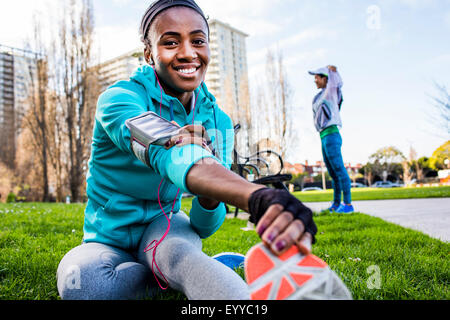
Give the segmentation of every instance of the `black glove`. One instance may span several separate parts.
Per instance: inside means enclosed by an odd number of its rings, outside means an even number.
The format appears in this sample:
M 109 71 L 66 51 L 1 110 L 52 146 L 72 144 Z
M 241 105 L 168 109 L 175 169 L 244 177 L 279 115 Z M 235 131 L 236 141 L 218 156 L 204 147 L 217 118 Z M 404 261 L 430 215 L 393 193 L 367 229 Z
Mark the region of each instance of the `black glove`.
M 315 243 L 315 236 L 317 232 L 317 227 L 312 218 L 312 211 L 296 198 L 287 191 L 285 190 L 267 188 L 263 188 L 256 191 L 251 194 L 248 204 L 250 216 L 249 221 L 256 225 L 271 205 L 279 204 L 287 211 L 293 214 L 294 218 L 302 221 L 305 227 L 305 232 L 309 232 L 313 238 L 313 243 Z

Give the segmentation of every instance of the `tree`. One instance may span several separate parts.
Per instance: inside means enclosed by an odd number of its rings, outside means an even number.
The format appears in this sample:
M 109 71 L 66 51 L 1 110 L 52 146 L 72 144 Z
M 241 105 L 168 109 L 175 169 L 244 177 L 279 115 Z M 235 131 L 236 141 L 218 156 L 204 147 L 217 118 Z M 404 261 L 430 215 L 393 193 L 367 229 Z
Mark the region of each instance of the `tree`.
M 245 73 L 241 78 L 240 82 L 239 93 L 239 116 L 240 120 L 244 127 L 246 135 L 245 139 L 247 152 L 250 153 L 254 142 L 254 127 L 252 123 L 252 113 L 250 101 L 249 85 L 248 81 L 248 77 Z
M 428 115 L 429 121 L 434 127 L 438 129 L 437 132 L 438 135 L 443 137 L 448 140 L 450 136 L 450 95 L 445 86 L 434 83 L 435 87 L 438 92 L 436 96 L 431 96 L 432 104 L 434 107 Z
M 18 145 L 20 145 L 16 152 L 16 164 L 15 175 L 13 181 L 13 191 L 17 197 L 16 199 L 31 201 L 42 201 L 45 191 L 41 188 L 44 184 L 42 172 L 43 172 L 42 165 L 42 156 L 36 147 L 34 139 L 35 139 L 34 134 L 31 130 L 25 128 L 20 133 L 17 139 Z
M 372 163 L 369 162 L 361 168 L 359 169 L 359 173 L 363 175 L 364 177 L 364 181 L 365 179 L 370 187 L 373 184 L 377 169 Z
M 235 124 L 239 123 L 240 119 L 238 114 L 239 110 L 237 109 L 235 96 L 233 88 L 233 81 L 231 77 L 231 75 L 227 75 L 227 76 L 224 81 L 225 101 L 223 101 L 223 108 L 226 114 L 229 115 L 233 122 Z
M 282 158 L 285 159 L 288 148 L 291 146 L 292 138 L 291 131 L 292 133 L 292 121 L 293 117 L 291 116 L 292 106 L 291 102 L 292 92 L 290 85 L 288 81 L 286 72 L 284 66 L 283 59 L 283 55 L 279 52 L 277 63 L 278 74 L 279 96 L 279 110 L 275 111 L 278 116 L 279 131 L 280 139 L 282 144 L 281 151 Z
M 406 160 L 405 159 L 402 163 L 403 173 L 403 181 L 405 185 L 409 184 L 411 181 L 413 176 L 413 172 L 412 172 L 410 163 Z
M 258 136 L 256 140 L 261 140 L 267 138 L 276 143 L 275 151 L 280 153 L 285 160 L 288 149 L 293 145 L 292 126 L 292 95 L 293 93 L 285 70 L 283 56 L 281 52 L 275 54 L 269 49 L 266 56 L 265 75 L 262 85 L 260 81 L 257 88 L 255 101 L 256 105 L 253 109 L 258 112 L 257 117 Z
M 417 159 L 417 153 L 413 147 L 411 145 L 410 149 L 409 158 L 409 169 L 410 171 L 414 171 L 416 175 L 416 179 L 419 180 L 423 180 L 424 176 L 423 171 L 423 167 L 421 167 L 419 162 Z M 412 175 L 411 178 L 412 180 Z
M 302 190 L 305 184 L 305 179 L 309 177 L 309 173 L 308 172 L 304 172 L 296 175 L 293 175 L 291 181 L 289 182 L 295 186 L 298 186 Z
M 446 160 L 450 160 L 450 140 L 449 140 L 435 150 L 429 160 L 429 166 L 434 170 L 448 169 L 448 162 L 446 165 Z
M 45 47 L 42 38 L 42 27 L 35 14 L 33 21 L 33 28 L 34 44 L 32 46 L 35 52 L 36 72 L 30 66 L 29 71 L 30 84 L 28 88 L 29 92 L 27 94 L 28 98 L 27 101 L 28 107 L 24 109 L 28 111 L 25 115 L 22 115 L 23 127 L 31 132 L 30 139 L 30 145 L 33 153 L 37 154 L 41 175 L 41 183 L 42 197 L 41 201 L 47 202 L 49 198 L 48 155 L 47 114 L 48 70 L 48 65 L 45 54 Z
M 49 139 L 48 143 L 49 153 L 50 173 L 51 181 L 54 182 L 56 194 L 56 201 L 61 203 L 64 199 L 65 187 L 68 183 L 67 178 L 67 172 L 65 165 L 67 163 L 68 153 L 64 146 L 68 145 L 66 137 L 63 133 L 64 131 L 64 119 L 62 107 L 58 102 L 59 100 L 54 92 L 49 93 L 48 106 L 48 135 Z
M 401 151 L 395 147 L 391 146 L 381 148 L 369 157 L 369 159 L 373 164 L 373 168 L 372 166 L 373 171 L 377 174 L 382 176 L 385 181 L 388 175 L 394 173 L 398 168 L 398 164 L 403 162 L 405 159 L 405 157 Z M 382 174 L 386 171 L 386 175 Z
M 98 78 L 95 68 L 91 68 L 94 63 L 92 48 L 93 44 L 94 21 L 91 0 L 70 0 L 69 6 L 64 5 L 62 18 L 59 25 L 59 41 L 55 47 L 56 51 L 55 77 L 60 78 L 55 82 L 61 85 L 57 89 L 56 96 L 61 107 L 65 122 L 65 130 L 68 147 L 68 178 L 73 201 L 79 201 L 83 192 L 85 172 L 90 152 L 90 145 L 92 134 L 92 128 L 96 102 L 99 92 Z
M 12 191 L 14 183 L 13 178 L 14 180 L 14 175 L 12 169 L 10 169 L 7 165 L 0 161 L 0 202 L 5 202 L 9 193 Z

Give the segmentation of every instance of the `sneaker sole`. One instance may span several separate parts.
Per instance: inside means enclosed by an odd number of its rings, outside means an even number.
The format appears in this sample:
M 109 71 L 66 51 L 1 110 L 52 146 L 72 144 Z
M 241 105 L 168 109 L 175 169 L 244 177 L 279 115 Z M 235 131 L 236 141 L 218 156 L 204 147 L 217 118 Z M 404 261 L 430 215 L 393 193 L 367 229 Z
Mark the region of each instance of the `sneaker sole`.
M 239 269 L 244 267 L 245 256 L 241 254 L 232 252 L 225 252 L 216 255 L 212 257 L 214 259 L 234 270 Z
M 244 265 L 246 280 L 249 286 L 251 298 L 253 300 L 352 300 L 351 295 L 346 286 L 328 266 L 325 262 L 316 256 L 311 254 L 305 256 L 300 253 L 297 246 L 293 245 L 289 250 L 279 257 L 275 256 L 264 244 L 260 243 L 250 249 L 247 254 Z
M 355 212 L 356 211 L 346 212 L 342 212 L 334 211 L 334 213 L 341 214 L 351 214 Z

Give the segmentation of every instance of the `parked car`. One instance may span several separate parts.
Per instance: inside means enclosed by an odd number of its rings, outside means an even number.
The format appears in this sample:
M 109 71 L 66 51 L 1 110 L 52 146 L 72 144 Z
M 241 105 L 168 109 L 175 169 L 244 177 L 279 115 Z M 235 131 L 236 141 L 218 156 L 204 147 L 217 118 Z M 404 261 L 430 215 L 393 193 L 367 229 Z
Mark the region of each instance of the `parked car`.
M 393 185 L 393 187 L 404 187 L 405 185 L 401 183 L 392 183 Z
M 403 185 L 395 183 L 393 183 L 389 181 L 383 182 L 385 181 L 378 181 L 371 185 L 372 188 L 389 188 L 398 187 L 402 187 Z
M 307 187 L 305 188 L 304 189 L 303 187 L 302 192 L 309 191 L 322 191 L 323 189 L 319 187 Z
M 367 188 L 368 186 L 364 184 L 360 183 L 351 183 L 351 188 Z

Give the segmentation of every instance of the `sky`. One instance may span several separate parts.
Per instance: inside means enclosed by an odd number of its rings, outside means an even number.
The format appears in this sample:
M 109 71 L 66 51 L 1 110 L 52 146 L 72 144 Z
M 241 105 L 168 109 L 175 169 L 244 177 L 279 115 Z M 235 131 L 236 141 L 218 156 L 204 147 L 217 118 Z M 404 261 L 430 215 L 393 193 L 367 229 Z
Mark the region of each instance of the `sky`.
M 431 156 L 434 150 L 450 138 L 448 134 L 428 120 L 434 111 L 431 97 L 439 95 L 434 83 L 450 88 L 450 0 L 243 0 L 196 0 L 207 16 L 225 22 L 248 34 L 247 43 L 250 89 L 254 90 L 256 81 L 264 71 L 265 56 L 269 48 L 283 53 L 286 71 L 293 94 L 295 140 L 286 161 L 300 163 L 322 160 L 320 138 L 313 125 L 311 102 L 317 90 L 308 71 L 331 64 L 336 65 L 344 82 L 343 90 L 344 100 L 341 112 L 343 125 L 341 133 L 343 139 L 342 154 L 345 162 L 365 164 L 373 153 L 384 146 L 395 146 L 408 157 L 411 146 L 419 156 Z M 99 61 L 112 58 L 141 46 L 138 31 L 141 18 L 151 1 L 131 0 L 93 0 Z M 49 16 L 55 16 L 55 9 L 61 0 L 21 0 L 9 1 L 1 0 L 0 5 L 0 44 L 21 48 L 30 36 L 33 12 L 38 12 L 38 17 L 44 21 Z

